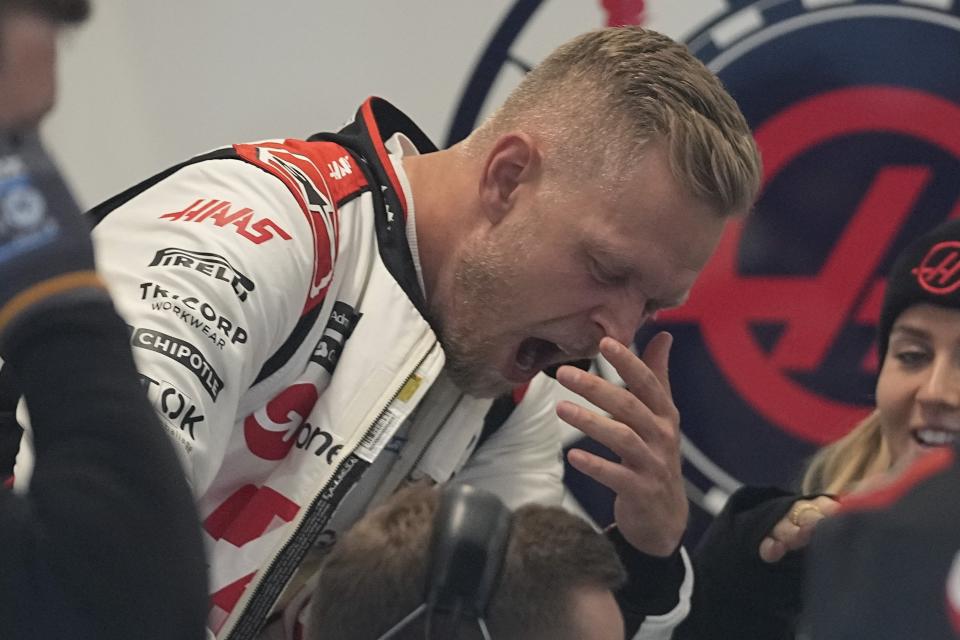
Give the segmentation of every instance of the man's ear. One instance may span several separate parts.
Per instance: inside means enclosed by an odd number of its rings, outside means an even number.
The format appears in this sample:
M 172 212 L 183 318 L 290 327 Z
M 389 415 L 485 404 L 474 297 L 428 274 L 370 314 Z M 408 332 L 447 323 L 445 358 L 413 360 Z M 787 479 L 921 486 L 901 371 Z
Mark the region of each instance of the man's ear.
M 492 224 L 498 222 L 515 206 L 520 186 L 527 186 L 539 180 L 542 164 L 540 149 L 532 137 L 522 132 L 514 132 L 503 135 L 496 140 L 487 155 L 479 185 L 479 196 L 485 212 Z

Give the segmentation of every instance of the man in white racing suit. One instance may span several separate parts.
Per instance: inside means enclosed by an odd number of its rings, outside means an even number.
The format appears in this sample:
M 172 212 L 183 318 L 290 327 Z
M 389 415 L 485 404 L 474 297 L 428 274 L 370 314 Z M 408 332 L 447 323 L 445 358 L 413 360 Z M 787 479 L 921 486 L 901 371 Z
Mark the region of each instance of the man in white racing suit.
M 464 142 L 440 152 L 412 122 L 384 100 L 369 99 L 340 133 L 232 146 L 192 159 L 136 186 L 93 209 L 98 266 L 127 324 L 145 390 L 180 449 L 203 523 L 210 562 L 210 637 L 249 640 L 290 600 L 312 560 L 361 514 L 410 479 L 464 482 L 495 491 L 512 507 L 527 502 L 558 503 L 562 495 L 562 468 L 557 416 L 611 448 L 622 460 L 614 463 L 575 449 L 569 463 L 617 492 L 615 525 L 608 531 L 631 577 L 619 596 L 631 636 L 664 639 L 686 613 L 692 578 L 679 542 L 688 518 L 679 462 L 679 420 L 667 379 L 668 334 L 656 336 L 640 359 L 627 349 L 638 327 L 659 308 L 681 303 L 717 243 L 727 217 L 748 211 L 759 184 L 759 160 L 750 132 L 738 108 L 716 79 L 683 46 L 645 29 L 625 28 L 591 32 L 562 46 L 527 77 L 499 112 Z M 541 371 L 595 355 L 599 349 L 627 383 L 624 389 L 570 365 L 557 369 L 555 381 Z M 558 382 L 604 412 L 556 400 Z

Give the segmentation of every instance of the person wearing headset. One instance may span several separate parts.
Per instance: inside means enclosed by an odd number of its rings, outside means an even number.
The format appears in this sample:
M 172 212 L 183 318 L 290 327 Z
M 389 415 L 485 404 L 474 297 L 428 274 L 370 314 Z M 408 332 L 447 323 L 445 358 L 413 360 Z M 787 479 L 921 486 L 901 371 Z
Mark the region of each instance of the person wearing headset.
M 485 510 L 477 490 L 457 485 L 442 491 L 434 486 L 416 485 L 397 492 L 389 501 L 368 513 L 348 531 L 328 555 L 319 573 L 306 626 L 305 640 L 421 640 L 425 637 L 468 640 L 624 640 L 624 620 L 613 594 L 626 581 L 626 573 L 611 543 L 583 519 L 559 507 L 531 504 L 516 510 L 501 529 L 492 524 L 498 513 L 492 509 L 468 522 L 469 515 Z M 492 562 L 486 598 L 470 613 L 468 603 L 449 602 L 454 598 L 429 597 L 435 582 L 472 564 L 472 573 L 481 575 Z M 480 546 L 501 536 L 505 542 L 493 545 L 484 562 L 472 562 L 469 548 L 456 557 L 457 546 L 467 547 L 472 534 Z M 434 609 L 415 615 L 423 600 L 439 603 Z M 448 578 L 449 591 L 470 593 Z M 484 620 L 482 629 L 473 616 Z M 459 578 L 460 582 L 471 579 L 469 574 Z M 469 539 L 459 544 L 457 538 Z

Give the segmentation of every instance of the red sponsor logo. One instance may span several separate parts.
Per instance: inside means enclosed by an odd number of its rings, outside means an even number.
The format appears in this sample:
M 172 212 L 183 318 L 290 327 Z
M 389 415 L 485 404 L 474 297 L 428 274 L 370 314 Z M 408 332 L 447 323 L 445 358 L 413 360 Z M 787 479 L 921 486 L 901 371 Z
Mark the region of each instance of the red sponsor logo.
M 268 218 L 256 218 L 253 210 L 248 207 L 231 210 L 232 203 L 228 201 L 200 198 L 182 210 L 162 214 L 159 218 L 164 220 L 201 223 L 206 222 L 211 223 L 218 227 L 232 226 L 239 235 L 258 245 L 268 241 L 278 236 L 284 240 L 290 240 L 291 236 L 275 222 Z
M 239 548 L 284 524 L 293 520 L 299 510 L 299 506 L 289 498 L 269 487 L 258 487 L 254 485 L 244 485 L 232 494 L 204 520 L 204 529 L 216 540 L 223 540 Z
M 328 184 L 320 168 L 330 148 L 340 149 L 336 145 L 289 140 L 285 143 L 266 142 L 255 145 L 236 145 L 235 149 L 241 157 L 264 169 L 284 182 L 300 205 L 313 232 L 314 246 L 314 276 L 303 313 L 308 312 L 322 302 L 333 276 L 333 265 L 337 258 L 339 226 L 335 202 L 362 189 L 366 184 L 360 171 L 350 174 L 353 178 Z
M 960 241 L 944 241 L 932 247 L 922 261 L 920 265 L 912 270 L 920 286 L 927 291 L 936 295 L 944 295 L 949 294 L 960 288 Z
M 266 406 L 247 417 L 244 423 L 244 435 L 248 449 L 255 455 L 266 460 L 280 460 L 289 453 L 295 442 L 294 434 L 316 402 L 318 395 L 316 387 L 309 383 L 298 383 L 287 388 L 269 402 Z
M 256 572 L 252 572 L 210 595 L 210 609 L 208 617 L 208 626 L 215 634 L 220 630 L 254 576 Z
M 243 485 L 225 500 L 203 522 L 204 529 L 214 540 L 226 542 L 239 548 L 292 521 L 299 511 L 299 505 L 270 487 L 258 487 L 254 485 Z M 208 625 L 213 632 L 218 632 L 242 596 L 256 572 L 251 572 L 211 594 Z

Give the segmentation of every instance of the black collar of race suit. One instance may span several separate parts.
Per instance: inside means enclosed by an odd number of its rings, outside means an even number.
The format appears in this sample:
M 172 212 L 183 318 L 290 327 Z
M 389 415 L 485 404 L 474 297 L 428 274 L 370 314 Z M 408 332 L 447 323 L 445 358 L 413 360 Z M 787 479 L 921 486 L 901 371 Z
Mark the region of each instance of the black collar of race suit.
M 437 152 L 437 147 L 411 119 L 383 98 L 371 97 L 366 100 L 357 111 L 355 120 L 336 133 L 318 133 L 308 138 L 308 142 L 327 141 L 336 143 L 349 151 L 369 182 L 373 199 L 379 252 L 385 265 L 420 312 L 426 316 L 426 302 L 418 280 L 406 234 L 406 199 L 384 144 L 394 133 L 403 133 L 421 153 Z

